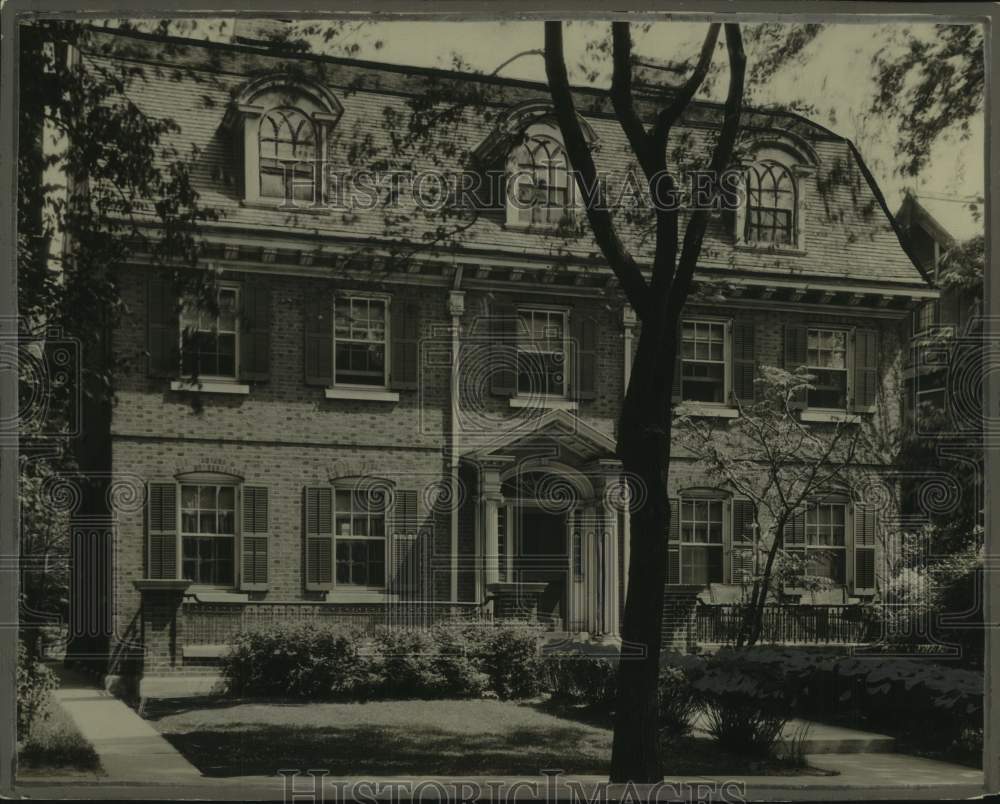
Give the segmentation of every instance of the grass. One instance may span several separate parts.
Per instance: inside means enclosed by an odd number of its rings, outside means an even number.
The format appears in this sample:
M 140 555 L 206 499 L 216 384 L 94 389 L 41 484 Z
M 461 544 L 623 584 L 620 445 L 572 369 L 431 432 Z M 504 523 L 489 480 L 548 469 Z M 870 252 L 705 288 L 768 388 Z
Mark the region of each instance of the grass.
M 49 774 L 53 772 L 72 771 L 83 773 L 100 773 L 100 762 L 92 746 L 85 739 L 55 699 L 51 697 L 47 709 L 48 717 L 37 721 L 23 743 L 19 744 L 18 757 L 19 770 Z
M 500 702 L 495 700 L 377 701 L 362 703 L 243 703 L 219 700 L 210 703 L 162 702 L 146 711 L 150 721 L 200 771 L 210 776 L 272 775 L 282 769 L 323 769 L 335 776 L 375 775 L 536 776 L 544 769 L 560 769 L 569 774 L 608 774 L 612 735 L 609 725 L 593 713 L 555 710 L 542 704 Z M 794 768 L 778 761 L 758 762 L 720 752 L 715 744 L 701 740 L 680 740 L 668 746 L 665 756 L 669 775 L 742 774 L 804 774 L 820 772 L 810 768 Z

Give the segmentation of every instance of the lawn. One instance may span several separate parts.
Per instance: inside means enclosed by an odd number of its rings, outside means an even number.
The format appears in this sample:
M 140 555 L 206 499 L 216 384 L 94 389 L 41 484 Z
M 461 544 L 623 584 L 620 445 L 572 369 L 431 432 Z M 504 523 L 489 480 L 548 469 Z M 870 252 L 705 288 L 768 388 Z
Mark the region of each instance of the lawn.
M 92 746 L 85 739 L 56 700 L 51 698 L 48 707 L 49 717 L 36 723 L 27 739 L 18 746 L 18 763 L 19 775 L 83 774 L 90 776 L 101 771 L 99 760 Z
M 151 723 L 190 761 L 208 776 L 272 775 L 282 769 L 324 769 L 334 776 L 447 775 L 459 776 L 538 775 L 542 769 L 560 769 L 569 774 L 608 774 L 612 732 L 605 718 L 552 709 L 541 704 L 500 702 L 493 700 L 410 700 L 357 703 L 304 703 L 162 702 L 146 710 Z M 775 762 L 755 762 L 721 752 L 714 744 L 701 740 L 683 740 L 668 749 L 668 775 L 741 774 L 818 774 L 823 772 Z

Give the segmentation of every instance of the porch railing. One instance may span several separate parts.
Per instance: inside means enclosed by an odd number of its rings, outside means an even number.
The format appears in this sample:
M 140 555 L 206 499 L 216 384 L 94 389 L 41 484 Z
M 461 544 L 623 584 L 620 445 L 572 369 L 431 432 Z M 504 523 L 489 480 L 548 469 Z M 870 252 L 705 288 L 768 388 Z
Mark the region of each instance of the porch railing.
M 868 607 L 857 605 L 819 605 L 798 604 L 794 605 L 768 605 L 764 607 L 760 642 L 775 644 L 865 644 L 876 638 L 879 628 L 875 612 Z M 697 642 L 723 644 L 735 643 L 746 612 L 744 606 L 733 604 L 700 604 L 696 612 Z
M 215 645 L 225 643 L 241 631 L 252 628 L 300 622 L 335 625 L 369 631 L 384 628 L 424 629 L 448 623 L 474 623 L 487 621 L 490 613 L 477 603 L 421 602 L 381 605 L 349 604 L 320 604 L 309 602 L 270 603 L 266 602 L 184 602 L 181 615 L 184 642 L 190 645 Z

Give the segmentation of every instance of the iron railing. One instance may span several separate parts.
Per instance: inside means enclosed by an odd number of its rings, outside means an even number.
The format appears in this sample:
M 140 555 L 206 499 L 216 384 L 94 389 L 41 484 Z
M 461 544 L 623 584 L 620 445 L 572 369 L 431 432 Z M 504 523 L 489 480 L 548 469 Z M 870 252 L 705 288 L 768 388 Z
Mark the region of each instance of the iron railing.
M 796 604 L 792 605 L 768 605 L 763 608 L 762 627 L 759 642 L 774 644 L 865 644 L 874 640 L 880 630 L 877 617 L 871 608 L 856 604 L 826 605 Z M 700 604 L 695 612 L 697 641 L 701 643 L 729 644 L 735 643 L 744 619 L 748 613 L 745 606 L 737 604 Z

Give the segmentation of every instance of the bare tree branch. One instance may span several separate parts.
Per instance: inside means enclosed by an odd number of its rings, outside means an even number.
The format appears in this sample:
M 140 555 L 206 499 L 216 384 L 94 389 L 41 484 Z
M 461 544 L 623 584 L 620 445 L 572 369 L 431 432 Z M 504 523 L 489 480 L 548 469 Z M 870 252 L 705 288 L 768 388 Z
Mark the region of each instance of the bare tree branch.
M 698 62 L 693 72 L 678 91 L 668 107 L 659 113 L 652 137 L 652 146 L 655 150 L 665 152 L 670 130 L 686 109 L 703 83 L 708 74 L 721 26 L 719 23 L 712 23 L 703 42 Z M 728 25 L 727 27 L 727 43 L 729 38 Z M 739 94 L 742 98 L 742 84 Z M 742 43 L 739 48 L 742 52 Z
M 545 26 L 545 61 L 547 77 L 557 120 L 570 161 L 573 166 L 579 188 L 584 197 L 588 196 L 588 188 L 599 192 L 597 170 L 579 123 L 568 78 L 563 50 L 562 25 L 561 21 L 546 21 Z M 640 318 L 645 319 L 649 313 L 648 286 L 639 266 L 621 241 L 609 210 L 597 199 L 592 198 L 585 208 L 596 241 L 609 265 L 619 280 L 626 296 Z

